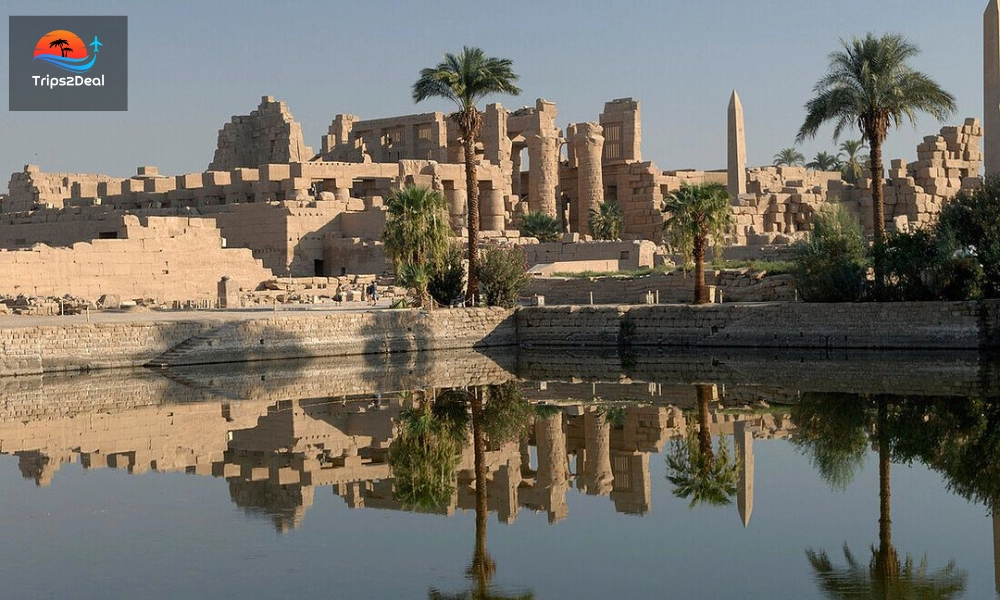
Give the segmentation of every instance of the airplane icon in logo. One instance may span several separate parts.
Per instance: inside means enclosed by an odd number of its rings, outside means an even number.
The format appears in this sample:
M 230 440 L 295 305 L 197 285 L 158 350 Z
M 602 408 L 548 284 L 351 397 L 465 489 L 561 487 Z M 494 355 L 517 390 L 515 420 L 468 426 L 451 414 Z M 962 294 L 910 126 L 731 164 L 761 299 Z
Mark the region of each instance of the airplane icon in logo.
M 96 35 L 95 36 L 94 41 L 87 45 L 93 47 L 93 52 L 95 53 L 99 52 L 99 47 L 104 45 L 103 43 L 99 42 L 99 41 Z

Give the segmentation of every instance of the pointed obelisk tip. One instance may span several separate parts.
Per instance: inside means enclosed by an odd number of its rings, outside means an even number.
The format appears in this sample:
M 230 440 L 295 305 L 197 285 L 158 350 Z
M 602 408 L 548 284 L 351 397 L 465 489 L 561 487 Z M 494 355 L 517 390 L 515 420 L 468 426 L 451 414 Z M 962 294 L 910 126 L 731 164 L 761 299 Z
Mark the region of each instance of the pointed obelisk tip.
M 1000 12 L 1000 6 L 998 6 L 998 0 L 990 0 L 987 5 L 985 12 L 989 13 L 990 11 L 995 13 Z

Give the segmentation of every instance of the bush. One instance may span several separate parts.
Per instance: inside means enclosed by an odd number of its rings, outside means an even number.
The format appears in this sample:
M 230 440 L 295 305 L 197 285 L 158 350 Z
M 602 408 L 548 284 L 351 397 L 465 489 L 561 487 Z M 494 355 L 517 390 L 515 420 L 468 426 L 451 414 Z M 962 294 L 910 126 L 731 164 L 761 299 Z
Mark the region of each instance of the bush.
M 813 217 L 813 231 L 808 240 L 796 244 L 796 277 L 799 294 L 804 300 L 812 302 L 847 302 L 860 300 L 864 294 L 867 266 L 864 255 L 864 244 L 860 224 L 841 204 L 826 206 Z
M 876 272 L 883 274 L 885 284 L 881 292 L 881 300 L 890 301 L 916 301 L 936 299 L 935 273 L 939 264 L 939 254 L 935 239 L 929 230 L 923 229 L 911 233 L 899 232 L 889 232 L 882 244 L 876 244 L 872 249 L 872 261 Z
M 956 273 L 963 273 L 974 282 L 977 272 L 981 270 L 982 295 L 989 298 L 1000 297 L 1000 177 L 988 176 L 979 190 L 962 192 L 942 208 L 937 229 L 938 237 L 948 241 L 952 248 L 952 258 L 958 262 L 953 265 Z M 970 279 L 965 279 L 962 285 L 971 286 Z
M 981 298 L 984 274 L 982 268 L 974 257 L 960 247 L 951 232 L 946 228 L 939 227 L 933 230 L 920 230 L 910 233 L 891 233 L 882 245 L 878 245 L 872 249 L 873 262 L 885 276 L 881 299 L 889 301 L 956 300 Z
M 461 244 L 452 244 L 442 257 L 432 273 L 428 288 L 429 293 L 437 303 L 448 306 L 457 301 L 464 300 L 465 282 L 464 251 Z
M 522 236 L 537 238 L 541 242 L 558 242 L 562 235 L 560 224 L 556 218 L 539 211 L 537 212 L 530 212 L 525 215 L 519 229 Z
M 617 240 L 621 238 L 624 224 L 624 219 L 622 207 L 616 202 L 610 201 L 600 203 L 598 207 L 590 210 L 588 221 L 588 226 L 594 239 L 599 240 Z
M 522 247 L 506 245 L 492 244 L 483 251 L 478 270 L 480 290 L 487 305 L 511 308 L 515 305 L 520 292 L 530 279 L 526 272 L 526 256 Z

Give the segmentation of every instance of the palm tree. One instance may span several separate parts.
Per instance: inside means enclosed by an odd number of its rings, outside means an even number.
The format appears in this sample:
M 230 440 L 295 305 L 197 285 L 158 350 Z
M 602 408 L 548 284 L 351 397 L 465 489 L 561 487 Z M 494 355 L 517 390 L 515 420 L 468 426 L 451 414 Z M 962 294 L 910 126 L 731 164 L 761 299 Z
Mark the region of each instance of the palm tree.
M 599 204 L 597 208 L 591 209 L 588 220 L 588 227 L 593 237 L 599 240 L 617 240 L 621 238 L 623 227 L 623 214 L 621 205 L 613 201 L 606 201 Z
M 853 37 L 850 42 L 840 40 L 844 49 L 830 53 L 828 73 L 814 86 L 815 97 L 806 103 L 806 118 L 797 135 L 797 141 L 814 137 L 822 124 L 828 121 L 835 122 L 834 140 L 847 128 L 857 125 L 870 150 L 870 170 L 872 178 L 873 220 L 875 241 L 880 244 L 885 237 L 882 146 L 891 125 L 898 127 L 905 118 L 915 123 L 915 113 L 922 110 L 940 121 L 955 110 L 955 98 L 926 75 L 911 68 L 906 62 L 919 53 L 919 49 L 899 34 L 886 34 L 878 38 L 869 32 L 863 39 Z
M 424 307 L 429 305 L 427 286 L 436 267 L 447 254 L 451 232 L 447 217 L 447 202 L 440 192 L 425 187 L 407 186 L 392 192 L 386 203 L 386 224 L 382 235 L 386 256 L 393 262 L 398 280 L 403 284 L 416 290 Z
M 62 56 L 65 57 L 67 49 L 65 48 L 69 43 L 67 40 L 59 38 L 49 43 L 49 48 L 59 47 Z
M 805 160 L 805 158 L 803 154 L 792 147 L 783 148 L 783 149 L 774 155 L 773 162 L 774 166 L 802 166 Z
M 731 503 L 732 496 L 736 494 L 739 474 L 739 464 L 730 454 L 729 447 L 723 436 L 719 436 L 718 454 L 713 450 L 709 425 L 709 404 L 712 394 L 712 385 L 700 384 L 696 386 L 698 406 L 697 433 L 692 426 L 684 439 L 675 439 L 666 460 L 669 472 L 666 478 L 675 486 L 674 495 L 683 498 L 691 498 L 690 508 L 702 503 L 718 506 Z
M 436 67 L 422 69 L 418 80 L 413 86 L 412 95 L 415 103 L 431 97 L 441 97 L 454 101 L 460 109 L 450 116 L 458 126 L 463 147 L 467 190 L 469 278 L 465 301 L 472 304 L 478 292 L 477 268 L 478 264 L 479 194 L 475 155 L 475 144 L 484 119 L 475 104 L 488 95 L 501 93 L 516 95 L 522 91 L 515 85 L 518 76 L 513 72 L 511 60 L 485 56 L 481 49 L 474 47 L 464 47 L 461 54 L 446 53 L 443 59 Z
M 814 156 L 813 160 L 806 164 L 807 168 L 820 171 L 835 171 L 839 169 L 839 162 L 836 156 L 834 156 L 824 151 L 820 151 Z
M 693 260 L 695 271 L 694 304 L 703 304 L 709 301 L 707 288 L 705 283 L 704 262 L 709 237 L 721 248 L 726 229 L 732 223 L 732 213 L 726 187 L 718 182 L 690 185 L 684 184 L 680 189 L 669 193 L 664 203 L 663 211 L 672 215 L 664 222 L 663 229 L 672 246 L 680 249 L 687 263 Z
M 837 158 L 841 164 L 842 178 L 850 183 L 857 183 L 861 178 L 863 174 L 863 168 L 862 163 L 867 162 L 870 158 L 865 154 L 860 153 L 867 147 L 863 139 L 857 140 L 846 140 L 840 144 Z
M 541 211 L 529 212 L 522 218 L 520 230 L 521 235 L 529 237 L 535 237 L 542 243 L 558 241 L 562 234 L 559 222 L 556 218 Z

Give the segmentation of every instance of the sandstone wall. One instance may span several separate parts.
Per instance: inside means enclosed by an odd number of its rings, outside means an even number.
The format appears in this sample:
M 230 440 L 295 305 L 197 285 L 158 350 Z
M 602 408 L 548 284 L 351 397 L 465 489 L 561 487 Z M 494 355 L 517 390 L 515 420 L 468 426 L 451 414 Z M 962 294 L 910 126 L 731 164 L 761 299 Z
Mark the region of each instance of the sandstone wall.
M 5 213 L 29 211 L 38 207 L 47 208 L 62 208 L 70 203 L 72 199 L 93 199 L 100 196 L 99 187 L 106 186 L 116 188 L 121 185 L 122 179 L 100 174 L 54 173 L 43 173 L 37 165 L 26 165 L 23 172 L 12 173 L 8 186 L 8 194 L 0 208 Z
M 499 309 L 459 309 L 427 312 L 405 310 L 261 317 L 234 321 L 204 320 L 195 322 L 85 323 L 56 326 L 0 329 L 0 376 L 142 365 L 150 362 L 161 365 L 176 365 L 369 354 L 512 345 L 516 343 L 511 312 Z
M 772 303 L 692 306 L 688 305 L 529 307 L 517 311 L 517 333 L 520 344 L 542 346 L 689 346 L 696 347 L 970 349 L 996 344 L 996 302 L 944 302 L 822 304 L 776 302 Z
M 259 261 L 254 260 L 249 250 L 223 248 L 221 238 L 212 220 L 180 217 L 147 217 L 124 216 L 120 222 L 126 239 L 96 239 L 90 242 L 77 242 L 70 247 L 58 248 L 41 245 L 14 251 L 0 251 L 0 294 L 61 296 L 65 294 L 96 300 L 103 294 L 115 294 L 124 299 L 139 298 L 155 298 L 162 301 L 213 300 L 217 298 L 219 281 L 225 276 L 238 288 L 252 289 L 272 275 Z

